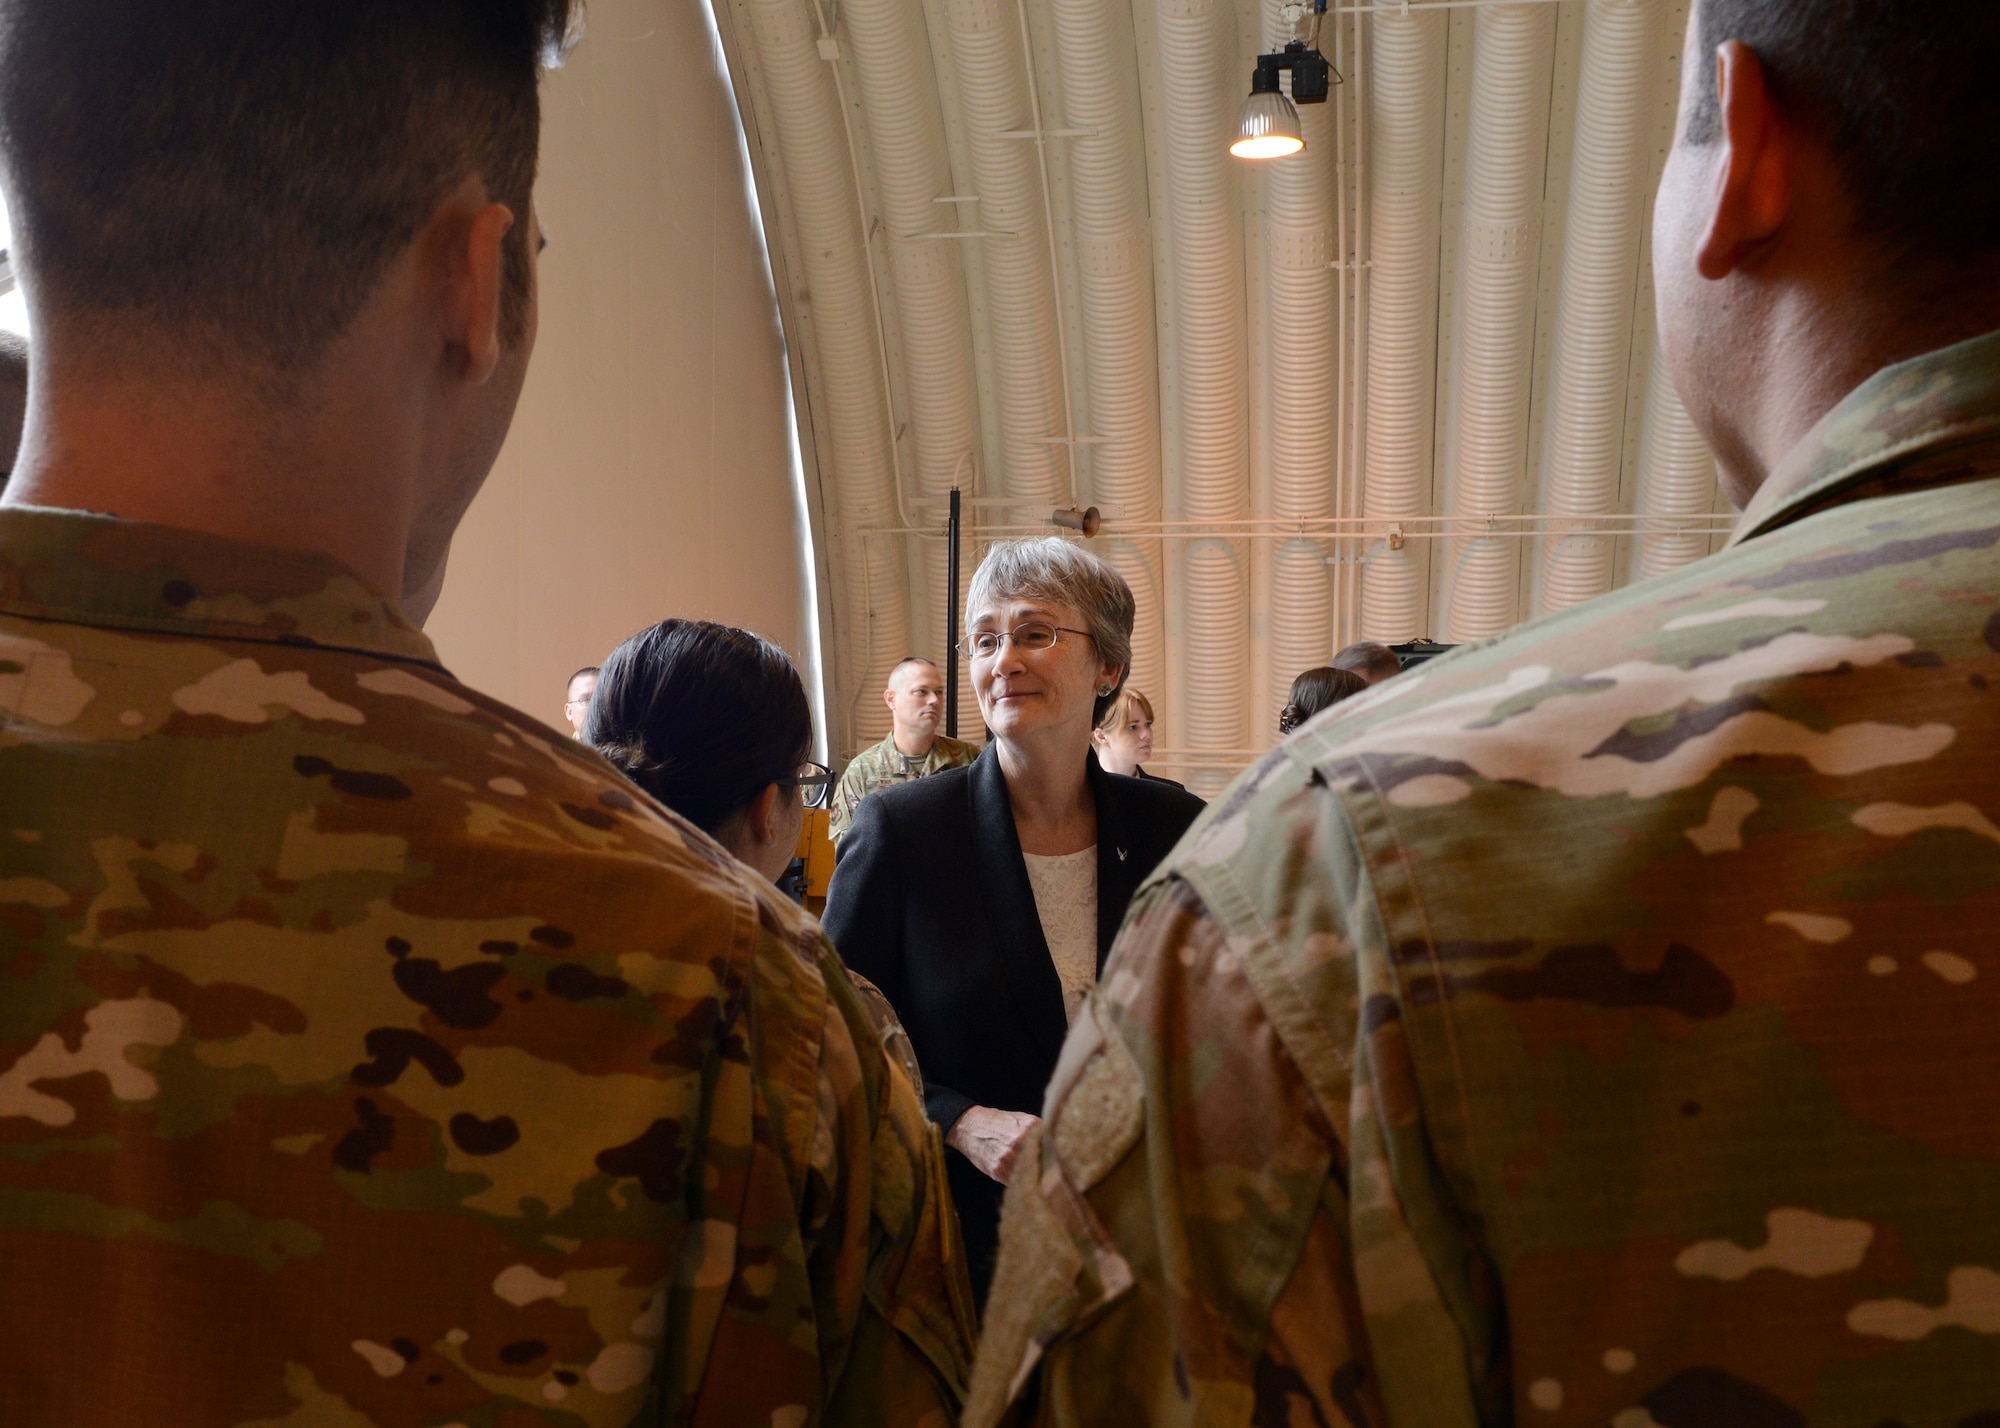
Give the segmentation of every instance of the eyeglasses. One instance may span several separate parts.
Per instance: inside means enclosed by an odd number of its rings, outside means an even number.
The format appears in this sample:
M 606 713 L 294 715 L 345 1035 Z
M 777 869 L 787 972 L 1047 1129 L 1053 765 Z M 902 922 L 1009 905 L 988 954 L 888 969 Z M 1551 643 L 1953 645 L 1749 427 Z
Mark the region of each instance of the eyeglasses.
M 1065 633 L 1091 638 L 1089 632 L 1036 621 L 1024 623 L 1007 632 L 989 631 L 975 632 L 958 645 L 960 653 L 972 659 L 990 660 L 997 657 L 1005 643 L 1011 642 L 1019 652 L 1040 652 L 1055 645 L 1060 634 Z
M 809 761 L 803 765 L 795 776 L 774 781 L 778 787 L 797 788 L 801 791 L 801 802 L 805 808 L 816 809 L 826 805 L 835 776 L 825 766 Z

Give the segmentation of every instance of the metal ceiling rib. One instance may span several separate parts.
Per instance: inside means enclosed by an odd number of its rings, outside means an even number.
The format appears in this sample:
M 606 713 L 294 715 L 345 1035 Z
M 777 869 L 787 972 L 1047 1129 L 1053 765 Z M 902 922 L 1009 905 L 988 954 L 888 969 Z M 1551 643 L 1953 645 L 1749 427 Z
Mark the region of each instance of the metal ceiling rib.
M 1254 57 L 1288 33 L 1278 0 L 715 0 L 772 243 L 821 550 L 831 745 L 848 754 L 885 731 L 879 679 L 904 653 L 943 653 L 943 496 L 955 481 L 969 494 L 973 542 L 1048 530 L 1049 507 L 1078 498 L 1106 509 L 1098 547 L 1132 582 L 1141 607 L 1133 680 L 1157 699 L 1165 765 L 1207 791 L 1275 736 L 1275 710 L 1292 675 L 1352 638 L 1471 638 L 1705 552 L 1726 526 L 1708 458 L 1656 366 L 1647 249 L 1651 197 L 1670 136 L 1684 0 L 1438 0 L 1332 6 L 1320 42 L 1345 78 L 1326 105 L 1305 107 L 1306 153 L 1258 165 L 1225 154 Z

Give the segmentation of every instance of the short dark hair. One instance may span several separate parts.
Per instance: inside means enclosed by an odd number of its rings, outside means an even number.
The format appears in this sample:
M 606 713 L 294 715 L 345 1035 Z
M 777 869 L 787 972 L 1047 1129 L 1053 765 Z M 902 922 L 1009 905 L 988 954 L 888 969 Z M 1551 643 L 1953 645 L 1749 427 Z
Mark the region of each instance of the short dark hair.
M 1711 144 L 1721 132 L 1714 54 L 1723 43 L 1736 39 L 1757 54 L 1777 104 L 1825 141 L 1845 176 L 1861 233 L 1884 243 L 1893 255 L 1934 262 L 2000 251 L 2000 97 L 2000 5 L 1990 0 L 1698 0 L 1699 76 L 1682 137 L 1693 145 Z
M 1289 692 L 1289 702 L 1279 716 L 1279 733 L 1287 735 L 1333 704 L 1363 692 L 1368 688 L 1368 681 L 1354 671 L 1327 666 L 1309 670 L 1296 677 Z
M 1345 647 L 1333 659 L 1331 669 L 1355 672 L 1371 683 L 1394 676 L 1401 672 L 1402 664 L 1395 651 L 1388 646 L 1377 642 L 1361 641 Z
M 887 677 L 891 681 L 903 667 L 913 664 L 920 664 L 931 668 L 935 671 L 938 667 L 934 661 L 926 657 L 913 655 L 906 655 L 891 668 Z
M 587 675 L 596 676 L 601 676 L 602 671 L 600 666 L 585 666 L 575 671 L 569 678 L 565 686 L 566 694 L 578 679 Z
M 32 284 L 90 328 L 137 318 L 196 355 L 254 362 L 276 380 L 310 370 L 453 187 L 475 173 L 517 217 L 506 244 L 505 335 L 518 342 L 527 320 L 529 213 L 540 135 L 539 71 L 560 58 L 580 18 L 580 0 L 0 0 L 0 133 L 15 240 Z
M 712 835 L 748 806 L 771 783 L 794 776 L 811 749 L 812 723 L 806 692 L 794 664 L 779 647 L 754 633 L 710 622 L 670 619 L 641 632 L 618 647 L 606 660 L 582 735 L 639 786 Z

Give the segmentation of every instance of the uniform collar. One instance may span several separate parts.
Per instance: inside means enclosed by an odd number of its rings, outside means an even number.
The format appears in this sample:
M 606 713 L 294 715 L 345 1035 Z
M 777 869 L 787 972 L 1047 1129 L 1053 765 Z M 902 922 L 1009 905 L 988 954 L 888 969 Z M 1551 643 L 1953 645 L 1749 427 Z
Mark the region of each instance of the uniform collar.
M 1884 368 L 1837 405 L 1780 462 L 1745 509 L 1729 543 L 1732 547 L 1824 509 L 1872 496 L 1994 475 L 1995 471 L 1950 459 L 1966 442 L 1989 440 L 2000 431 L 2000 332 L 1994 332 Z
M 944 735 L 934 736 L 932 745 L 924 755 L 915 758 L 903 755 L 895 741 L 893 728 L 878 747 L 892 767 L 903 767 L 910 771 L 929 771 L 944 755 Z
M 375 595 L 353 571 L 324 553 L 283 550 L 207 534 L 82 512 L 13 506 L 0 508 L 0 613 L 33 619 L 212 638 L 343 650 L 441 668 L 433 644 L 407 621 L 398 603 Z

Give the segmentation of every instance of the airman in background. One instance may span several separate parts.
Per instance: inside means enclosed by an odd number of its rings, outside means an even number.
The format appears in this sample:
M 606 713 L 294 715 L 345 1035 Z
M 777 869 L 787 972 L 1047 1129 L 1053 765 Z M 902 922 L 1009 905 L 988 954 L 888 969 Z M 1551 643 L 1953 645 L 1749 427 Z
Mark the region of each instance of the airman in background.
M 1372 686 L 1399 675 L 1402 668 L 1401 662 L 1393 649 L 1379 642 L 1361 641 L 1344 647 L 1331 661 L 1331 668 L 1357 674 Z
M 2000 1412 L 2000 686 L 2000 9 L 1983 0 L 1704 0 L 1691 7 L 1680 126 L 1656 208 L 1655 267 L 1664 347 L 1679 389 L 1745 515 L 1724 553 L 1424 666 L 1348 702 L 1242 776 L 1143 891 L 1051 1082 L 1044 1126 L 1015 1169 L 968 1422 L 1695 1428 L 1994 1424 Z
M 937 733 L 944 714 L 945 686 L 938 668 L 927 659 L 910 655 L 893 667 L 883 697 L 892 714 L 892 732 L 880 743 L 856 755 L 843 772 L 830 804 L 829 832 L 836 845 L 847 832 L 860 801 L 873 792 L 947 769 L 969 765 L 978 758 L 979 746 Z
M 570 726 L 572 737 L 579 740 L 583 738 L 584 725 L 602 672 L 598 666 L 588 666 L 576 671 L 567 682 L 564 709 L 565 718 Z
M 454 529 L 504 439 L 534 341 L 539 60 L 564 48 L 574 19 L 567 1 L 0 0 L 0 164 L 38 339 L 27 436 L 0 512 L 0 1307 L 0 1419 L 10 1428 L 234 1428 L 234 1424 L 944 1425 L 959 1405 L 971 1350 L 971 1303 L 937 1135 L 896 1052 L 901 1031 L 851 984 L 818 927 L 712 841 L 543 724 L 456 683 L 420 630 Z

